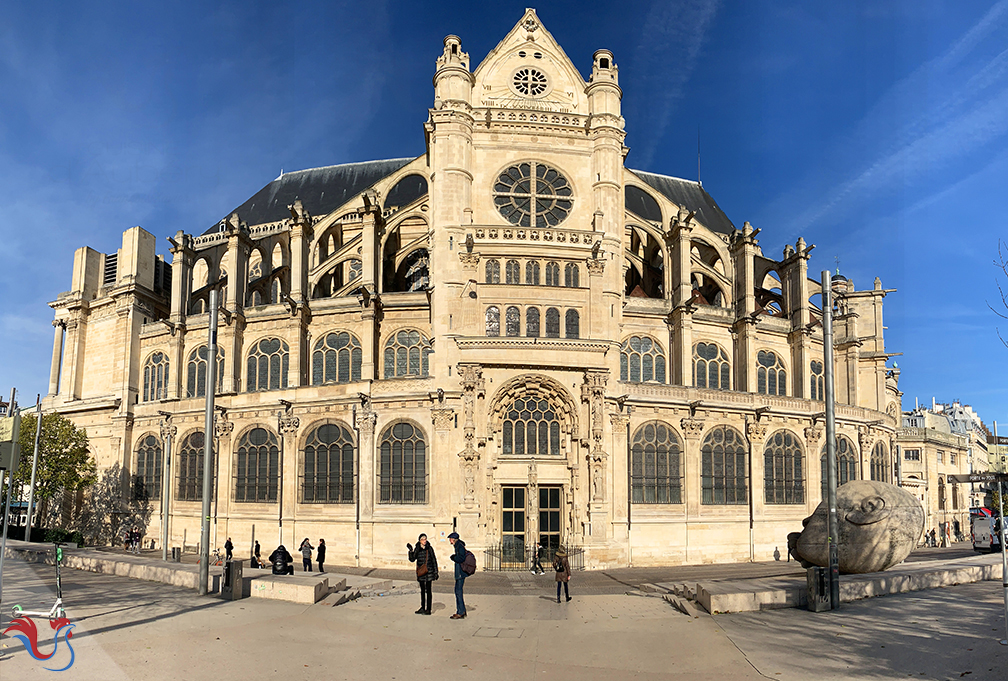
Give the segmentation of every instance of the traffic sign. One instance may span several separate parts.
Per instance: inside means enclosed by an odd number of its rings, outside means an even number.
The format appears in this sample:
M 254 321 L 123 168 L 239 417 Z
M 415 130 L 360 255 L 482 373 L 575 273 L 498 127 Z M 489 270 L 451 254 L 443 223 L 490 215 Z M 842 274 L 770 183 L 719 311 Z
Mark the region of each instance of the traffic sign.
M 1008 483 L 1008 474 L 1004 473 L 973 473 L 969 474 L 956 474 L 948 475 L 948 480 L 960 483 L 968 483 L 1003 482 Z

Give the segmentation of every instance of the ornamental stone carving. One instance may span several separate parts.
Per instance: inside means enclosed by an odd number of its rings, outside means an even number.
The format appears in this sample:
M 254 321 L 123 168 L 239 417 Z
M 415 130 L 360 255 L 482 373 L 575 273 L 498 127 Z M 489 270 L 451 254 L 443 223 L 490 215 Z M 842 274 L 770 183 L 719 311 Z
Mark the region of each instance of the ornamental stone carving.
M 300 424 L 299 417 L 288 414 L 283 414 L 279 420 L 279 427 L 281 434 L 296 434 Z
M 604 404 L 605 388 L 608 377 L 608 370 L 601 371 L 585 371 L 582 387 L 582 401 L 589 403 L 591 416 L 592 456 L 602 455 L 602 442 L 604 430 Z
M 605 260 L 589 258 L 586 262 L 587 269 L 590 275 L 599 275 L 603 274 L 605 266 Z
M 172 415 L 167 415 L 160 425 L 160 433 L 162 441 L 164 441 L 170 437 L 175 437 L 177 431 L 177 427 L 171 423 Z
M 469 270 L 476 270 L 481 258 L 480 253 L 474 253 L 460 252 L 459 257 L 460 261 L 464 269 Z
M 747 435 L 750 441 L 761 441 L 765 439 L 767 431 L 767 426 L 758 422 L 747 422 Z
M 447 431 L 453 426 L 455 411 L 449 408 L 431 408 L 432 421 L 435 431 Z
M 229 437 L 234 428 L 234 424 L 228 420 L 226 412 L 215 412 L 214 417 L 214 437 L 218 439 Z
M 814 425 L 804 428 L 805 437 L 810 449 L 814 451 L 817 447 L 818 443 L 821 439 L 823 435 L 823 429 Z
M 702 435 L 704 428 L 704 422 L 700 420 L 690 417 L 686 417 L 681 420 L 681 426 L 685 437 L 697 439 Z
M 377 415 L 370 409 L 370 402 L 368 402 L 357 415 L 357 428 L 360 434 L 361 441 L 369 441 L 373 436 Z
M 875 434 L 868 426 L 860 426 L 858 434 L 860 447 L 862 452 L 869 452 L 876 439 L 877 439 Z

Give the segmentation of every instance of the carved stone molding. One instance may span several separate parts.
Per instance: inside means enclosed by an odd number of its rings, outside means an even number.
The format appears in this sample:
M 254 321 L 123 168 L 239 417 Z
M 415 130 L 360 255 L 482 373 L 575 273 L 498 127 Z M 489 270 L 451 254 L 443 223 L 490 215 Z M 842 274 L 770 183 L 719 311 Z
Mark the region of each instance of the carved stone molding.
M 174 438 L 177 432 L 177 427 L 171 423 L 171 415 L 164 417 L 164 418 L 160 425 L 160 433 L 162 441 L 164 441 L 170 437 Z
M 604 430 L 604 403 L 605 389 L 608 377 L 608 370 L 598 371 L 590 370 L 584 372 L 584 382 L 582 386 L 582 401 L 588 403 L 590 407 L 591 421 L 592 449 L 593 454 L 602 451 L 602 441 Z
M 455 411 L 449 408 L 431 408 L 432 421 L 435 431 L 447 431 L 453 426 Z
M 603 274 L 605 266 L 605 260 L 590 258 L 586 260 L 586 264 L 589 275 L 595 275 L 597 276 Z
M 860 447 L 862 452 L 869 452 L 877 439 L 876 435 L 869 426 L 860 426 L 858 434 Z
M 702 435 L 704 428 L 704 422 L 695 418 L 685 417 L 681 420 L 681 427 L 686 438 L 698 438 Z
M 752 441 L 761 441 L 765 439 L 767 432 L 767 425 L 756 422 L 748 422 L 746 427 L 748 438 Z
M 357 428 L 360 434 L 361 441 L 365 441 L 370 440 L 373 436 L 377 416 L 374 412 L 370 410 L 370 402 L 357 414 Z
M 818 442 L 822 439 L 824 432 L 822 428 L 813 425 L 805 428 L 804 432 L 806 440 L 809 445 L 810 449 L 816 449 Z
M 469 270 L 476 270 L 479 264 L 481 257 L 479 253 L 475 253 L 459 252 L 459 259 L 464 269 Z
M 300 424 L 299 417 L 293 415 L 285 414 L 279 418 L 279 429 L 282 434 L 296 434 Z
M 216 412 L 214 414 L 214 437 L 218 439 L 230 436 L 234 428 L 234 423 L 228 420 L 226 413 Z
M 630 415 L 623 413 L 611 413 L 609 417 L 614 431 L 618 429 L 622 432 L 630 422 Z

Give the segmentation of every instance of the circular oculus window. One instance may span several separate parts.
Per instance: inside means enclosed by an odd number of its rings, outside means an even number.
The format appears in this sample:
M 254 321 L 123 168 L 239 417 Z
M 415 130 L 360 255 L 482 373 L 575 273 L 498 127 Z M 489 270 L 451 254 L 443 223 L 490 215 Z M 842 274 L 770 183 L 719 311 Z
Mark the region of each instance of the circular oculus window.
M 514 73 L 512 81 L 513 88 L 520 94 L 527 97 L 537 97 L 546 93 L 549 84 L 547 76 L 542 72 L 537 69 L 530 67 L 521 67 Z
M 573 201 L 571 184 L 561 173 L 548 165 L 531 161 L 509 167 L 500 174 L 494 184 L 492 193 L 495 205 L 502 216 L 512 224 L 522 227 L 542 228 L 555 226 L 564 220 L 572 208 Z

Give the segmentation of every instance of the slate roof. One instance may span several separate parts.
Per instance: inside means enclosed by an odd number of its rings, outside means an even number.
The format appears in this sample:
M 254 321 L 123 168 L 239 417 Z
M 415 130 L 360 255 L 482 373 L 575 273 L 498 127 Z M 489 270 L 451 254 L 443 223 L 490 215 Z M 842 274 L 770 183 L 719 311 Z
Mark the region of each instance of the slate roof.
M 236 212 L 249 226 L 277 221 L 291 216 L 287 206 L 299 198 L 312 216 L 327 215 L 357 194 L 367 189 L 383 178 L 395 172 L 416 158 L 395 159 L 343 164 L 285 173 L 265 186 L 240 206 L 228 213 Z M 203 234 L 217 232 L 217 223 Z
M 689 211 L 696 211 L 699 221 L 711 230 L 722 234 L 729 235 L 735 231 L 735 226 L 712 198 L 698 182 L 637 170 L 631 170 L 638 178 L 676 204 L 685 206 Z

